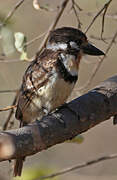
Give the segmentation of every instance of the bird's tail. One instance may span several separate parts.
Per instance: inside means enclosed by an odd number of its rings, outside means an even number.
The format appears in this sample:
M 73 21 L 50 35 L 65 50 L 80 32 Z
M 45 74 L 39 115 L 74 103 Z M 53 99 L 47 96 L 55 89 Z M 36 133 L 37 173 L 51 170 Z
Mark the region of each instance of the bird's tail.
M 21 176 L 23 165 L 24 159 L 26 158 L 22 157 L 23 158 L 19 157 L 21 158 L 16 159 L 14 165 L 14 176 L 16 177 L 17 176 Z

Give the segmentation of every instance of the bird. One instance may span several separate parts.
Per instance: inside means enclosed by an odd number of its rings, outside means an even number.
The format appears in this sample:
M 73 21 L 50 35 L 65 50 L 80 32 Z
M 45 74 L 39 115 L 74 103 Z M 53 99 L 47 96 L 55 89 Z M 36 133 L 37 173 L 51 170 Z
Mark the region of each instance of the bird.
M 70 95 L 78 79 L 78 75 L 79 67 L 82 56 L 86 54 L 89 55 L 98 56 L 105 55 L 104 52 L 97 48 L 89 42 L 85 34 L 80 30 L 73 27 L 60 27 L 50 32 L 46 45 L 40 55 L 38 52 L 35 57 L 35 58 L 27 68 L 23 77 L 22 84 L 20 90 L 15 117 L 20 121 L 20 127 L 22 127 L 37 120 L 41 120 L 43 116 L 44 116 L 65 104 L 66 100 Z M 24 157 L 16 159 L 14 169 L 14 176 L 21 176 L 22 169 L 23 165 Z

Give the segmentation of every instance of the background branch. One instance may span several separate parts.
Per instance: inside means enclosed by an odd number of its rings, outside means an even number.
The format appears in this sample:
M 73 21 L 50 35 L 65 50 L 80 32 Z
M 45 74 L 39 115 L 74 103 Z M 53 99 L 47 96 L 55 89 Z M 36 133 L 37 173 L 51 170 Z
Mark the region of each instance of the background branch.
M 68 173 L 77 169 L 80 169 L 91 165 L 96 164 L 103 161 L 117 158 L 117 154 L 109 154 L 111 155 L 104 156 L 94 159 L 90 161 L 84 162 L 80 164 L 75 165 L 71 167 L 66 168 L 58 172 L 45 176 L 43 176 L 35 180 L 41 180 L 50 178 L 54 178 L 54 177 L 62 175 Z

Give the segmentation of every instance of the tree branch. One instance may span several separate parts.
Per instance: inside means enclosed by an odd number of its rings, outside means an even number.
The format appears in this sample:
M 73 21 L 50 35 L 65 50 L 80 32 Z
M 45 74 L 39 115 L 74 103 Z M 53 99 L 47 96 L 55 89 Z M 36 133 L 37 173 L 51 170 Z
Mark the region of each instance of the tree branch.
M 37 121 L 22 128 L 14 130 L 5 131 L 0 133 L 0 161 L 8 160 L 9 159 L 14 159 L 23 156 L 29 156 L 48 148 L 59 143 L 61 143 L 76 136 L 76 135 L 84 132 L 102 122 L 108 119 L 112 116 L 116 115 L 117 111 L 117 75 L 111 78 L 110 78 L 99 85 L 94 89 L 86 94 L 72 101 L 66 106 L 61 107 L 60 109 L 53 113 L 49 115 L 44 117 L 41 121 Z

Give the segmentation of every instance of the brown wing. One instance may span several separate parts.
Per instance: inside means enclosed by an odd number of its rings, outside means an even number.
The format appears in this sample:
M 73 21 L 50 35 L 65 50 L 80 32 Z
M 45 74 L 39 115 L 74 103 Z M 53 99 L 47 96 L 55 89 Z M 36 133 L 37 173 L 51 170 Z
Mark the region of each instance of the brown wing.
M 52 70 L 54 67 L 57 60 L 58 54 L 60 52 L 54 52 L 50 50 L 46 50 L 46 48 L 41 55 L 39 57 L 37 56 L 35 60 L 30 64 L 25 73 L 23 79 L 22 85 L 20 90 L 18 103 L 16 113 L 15 115 L 17 119 L 22 120 L 23 116 L 23 113 L 30 103 L 33 97 L 37 94 L 37 90 L 45 84 L 48 80 L 51 75 L 52 77 Z

